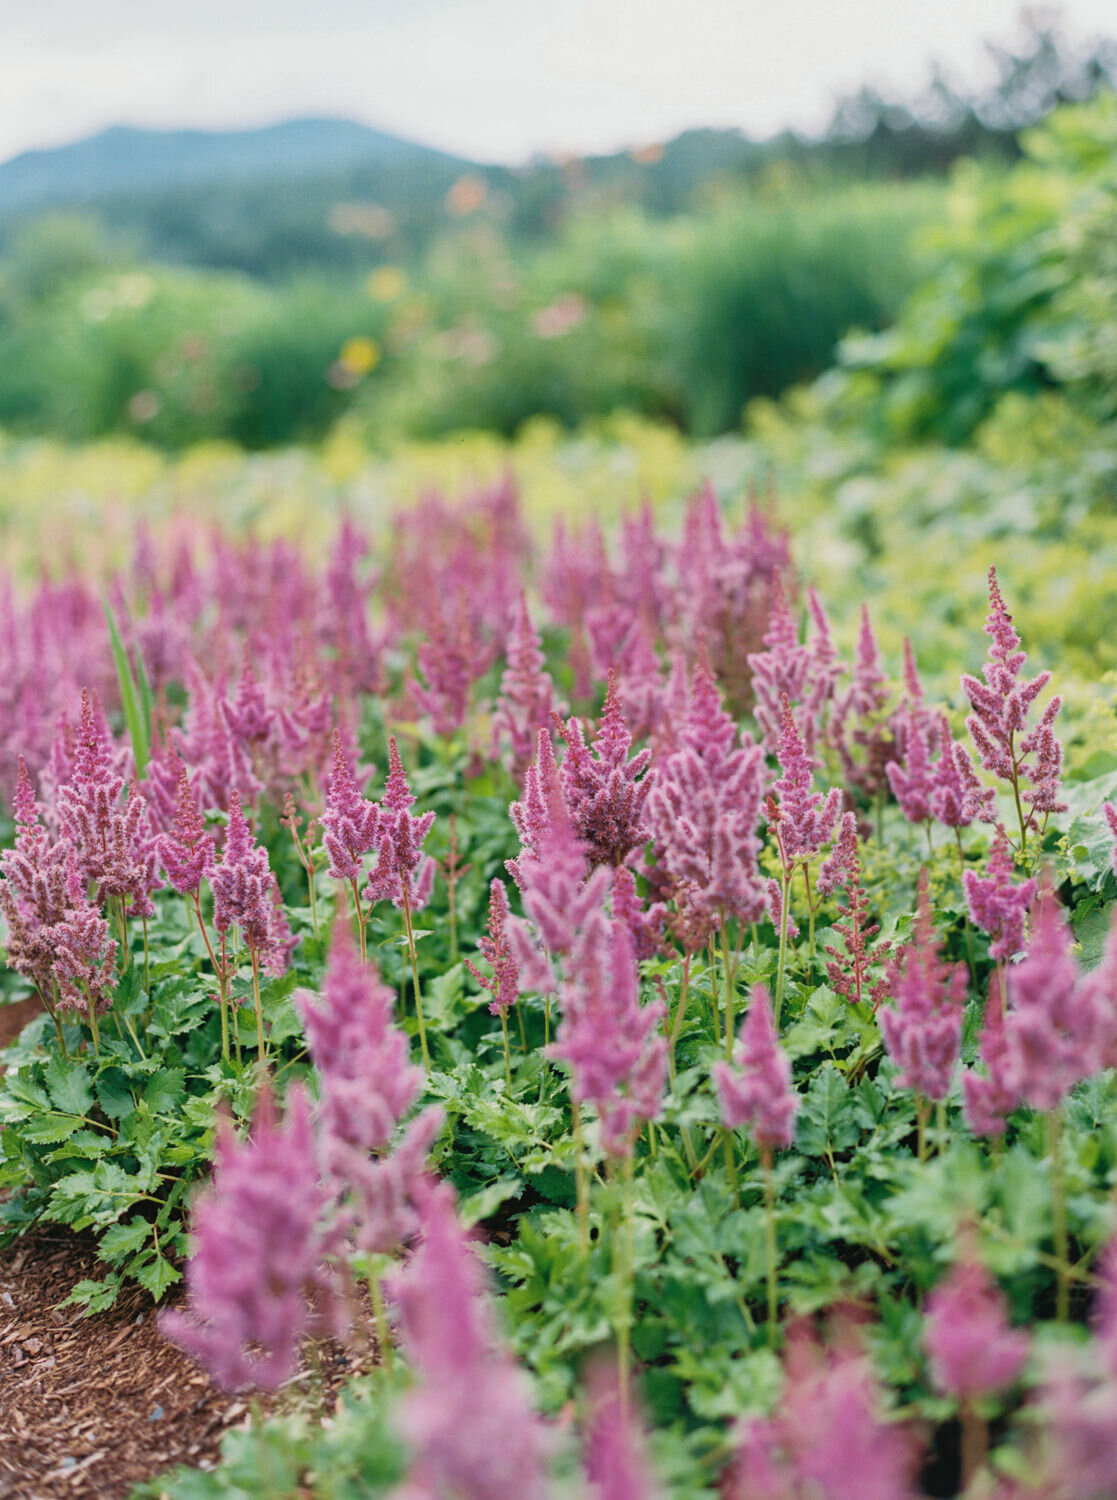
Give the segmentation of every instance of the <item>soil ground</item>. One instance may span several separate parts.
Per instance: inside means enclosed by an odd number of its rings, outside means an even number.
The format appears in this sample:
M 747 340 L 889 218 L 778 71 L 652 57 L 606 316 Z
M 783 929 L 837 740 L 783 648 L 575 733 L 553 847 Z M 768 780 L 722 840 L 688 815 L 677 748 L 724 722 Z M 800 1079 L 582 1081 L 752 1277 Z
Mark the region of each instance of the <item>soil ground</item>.
M 208 1467 L 216 1460 L 224 1431 L 247 1420 L 247 1399 L 216 1387 L 191 1359 L 159 1335 L 152 1299 L 139 1287 L 126 1290 L 111 1310 L 87 1318 L 79 1308 L 57 1306 L 79 1279 L 105 1273 L 91 1238 L 57 1225 L 39 1225 L 0 1253 L 0 1500 L 123 1500 L 132 1486 L 179 1464 Z M 341 1348 L 328 1345 L 319 1351 L 328 1398 L 354 1370 Z M 35 1012 L 33 1001 L 0 1007 L 0 1047 L 15 1037 Z M 164 1303 L 169 1306 L 183 1297 L 181 1286 Z

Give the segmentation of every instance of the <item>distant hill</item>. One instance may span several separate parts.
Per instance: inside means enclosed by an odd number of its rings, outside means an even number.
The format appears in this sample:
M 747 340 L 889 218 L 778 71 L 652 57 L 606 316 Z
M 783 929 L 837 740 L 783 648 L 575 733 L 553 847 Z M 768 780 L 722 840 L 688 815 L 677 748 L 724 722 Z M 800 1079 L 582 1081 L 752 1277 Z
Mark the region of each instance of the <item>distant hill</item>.
M 25 152 L 0 164 L 0 216 L 56 205 L 88 204 L 111 198 L 158 192 L 346 172 L 363 167 L 398 168 L 442 164 L 460 171 L 463 160 L 347 119 L 304 118 L 255 129 L 228 131 L 165 131 L 116 126 L 62 147 Z

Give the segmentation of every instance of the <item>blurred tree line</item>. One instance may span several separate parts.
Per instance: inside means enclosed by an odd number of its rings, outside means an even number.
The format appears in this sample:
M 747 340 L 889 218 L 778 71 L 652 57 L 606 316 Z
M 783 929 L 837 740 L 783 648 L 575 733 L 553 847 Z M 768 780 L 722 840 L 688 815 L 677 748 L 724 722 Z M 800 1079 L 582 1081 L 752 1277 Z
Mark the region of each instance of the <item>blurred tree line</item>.
M 979 97 L 967 96 L 939 74 L 923 97 L 905 105 L 866 90 L 841 105 L 824 140 L 787 135 L 757 144 L 737 132 L 691 131 L 666 144 L 606 157 L 535 163 L 521 170 L 474 166 L 436 153 L 285 178 L 134 193 L 0 222 L 0 427 L 79 440 L 127 430 L 169 447 L 222 437 L 250 447 L 317 438 L 346 411 L 375 439 L 484 426 L 506 433 L 542 412 L 570 424 L 620 407 L 667 419 L 700 436 L 736 427 L 745 402 L 818 375 L 849 328 L 876 335 L 892 323 L 929 264 L 914 249 L 919 233 L 943 216 L 946 170 L 965 157 L 1003 174 L 1020 155 L 1021 132 L 1060 103 L 1087 98 L 1117 79 L 1117 48 L 1108 43 L 1069 49 L 1051 26 L 1036 19 L 1026 45 L 993 51 L 996 79 Z

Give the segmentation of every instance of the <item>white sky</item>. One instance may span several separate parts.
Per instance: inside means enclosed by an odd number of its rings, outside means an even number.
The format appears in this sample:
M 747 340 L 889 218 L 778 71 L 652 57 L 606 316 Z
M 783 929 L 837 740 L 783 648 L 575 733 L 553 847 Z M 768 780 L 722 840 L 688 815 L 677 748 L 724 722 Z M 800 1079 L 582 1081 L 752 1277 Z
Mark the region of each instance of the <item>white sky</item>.
M 982 78 L 983 40 L 1012 41 L 1018 36 L 1018 0 L 36 0 L 0 0 L 0 160 L 27 148 L 58 144 L 113 123 L 220 128 L 259 124 L 300 114 L 348 115 L 399 134 L 481 159 L 519 161 L 539 151 L 594 151 L 660 140 L 693 125 L 738 125 L 759 136 L 789 125 L 821 129 L 838 97 L 868 82 L 908 96 L 927 81 L 932 58 L 968 85 Z M 1117 33 L 1117 0 L 1064 0 L 1058 8 L 1071 39 Z

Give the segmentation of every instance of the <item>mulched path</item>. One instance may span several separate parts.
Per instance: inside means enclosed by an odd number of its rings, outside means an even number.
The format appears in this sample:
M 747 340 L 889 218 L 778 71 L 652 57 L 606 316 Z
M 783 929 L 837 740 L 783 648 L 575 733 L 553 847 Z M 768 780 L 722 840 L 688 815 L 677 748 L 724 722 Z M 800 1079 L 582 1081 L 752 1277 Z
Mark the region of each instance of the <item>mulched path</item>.
M 151 1298 L 138 1287 L 125 1291 L 111 1310 L 87 1318 L 79 1307 L 58 1308 L 78 1279 L 103 1276 L 106 1268 L 96 1257 L 93 1238 L 56 1225 L 35 1226 L 0 1255 L 0 1500 L 123 1500 L 133 1485 L 179 1464 L 213 1466 L 225 1430 L 247 1422 L 247 1399 L 217 1388 L 191 1359 L 160 1336 Z M 340 1346 L 326 1345 L 319 1349 L 326 1407 L 356 1367 Z M 0 1046 L 35 1014 L 12 1015 L 20 1006 L 0 1006 Z M 291 1391 L 260 1404 L 266 1409 L 292 1397 Z M 164 1301 L 167 1306 L 183 1299 L 181 1286 Z

